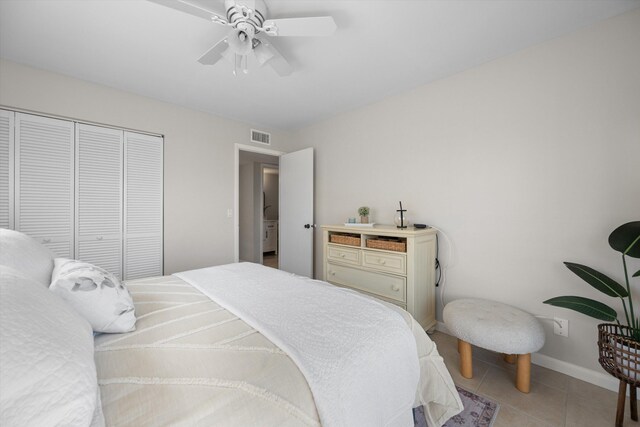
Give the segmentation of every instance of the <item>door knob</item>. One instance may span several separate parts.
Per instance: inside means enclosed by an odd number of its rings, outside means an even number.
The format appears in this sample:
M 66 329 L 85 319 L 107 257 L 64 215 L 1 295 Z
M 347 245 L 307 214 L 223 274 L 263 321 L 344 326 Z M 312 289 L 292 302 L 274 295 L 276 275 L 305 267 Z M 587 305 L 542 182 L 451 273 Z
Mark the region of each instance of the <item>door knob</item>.
M 316 228 L 316 225 L 314 224 L 306 224 L 305 223 L 304 228 L 308 229 L 312 228 Z

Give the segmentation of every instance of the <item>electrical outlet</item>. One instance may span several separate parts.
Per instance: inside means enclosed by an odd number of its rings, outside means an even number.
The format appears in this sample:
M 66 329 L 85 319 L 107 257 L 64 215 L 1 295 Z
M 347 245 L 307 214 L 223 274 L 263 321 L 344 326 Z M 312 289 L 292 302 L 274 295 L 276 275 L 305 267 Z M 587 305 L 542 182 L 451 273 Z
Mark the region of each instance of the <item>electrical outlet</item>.
M 227 209 L 227 218 L 232 218 L 233 214 L 233 210 L 231 209 Z
M 554 317 L 554 333 L 561 336 L 566 337 L 570 336 L 569 335 L 569 328 L 568 321 L 569 320 L 560 318 Z

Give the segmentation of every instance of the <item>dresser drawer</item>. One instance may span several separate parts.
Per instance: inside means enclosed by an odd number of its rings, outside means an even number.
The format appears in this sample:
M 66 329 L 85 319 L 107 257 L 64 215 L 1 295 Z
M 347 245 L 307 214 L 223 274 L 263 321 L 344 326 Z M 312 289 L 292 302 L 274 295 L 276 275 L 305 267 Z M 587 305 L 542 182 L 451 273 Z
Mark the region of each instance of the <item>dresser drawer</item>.
M 346 248 L 342 246 L 336 246 L 328 245 L 327 256 L 328 260 L 357 265 L 360 265 L 360 255 L 361 251 L 360 249 Z
M 391 254 L 364 250 L 363 253 L 363 261 L 362 265 L 366 267 L 398 274 L 406 274 L 406 255 L 402 254 Z
M 356 269 L 351 267 L 328 263 L 327 266 L 327 281 L 391 299 L 395 301 L 406 303 L 406 278 Z

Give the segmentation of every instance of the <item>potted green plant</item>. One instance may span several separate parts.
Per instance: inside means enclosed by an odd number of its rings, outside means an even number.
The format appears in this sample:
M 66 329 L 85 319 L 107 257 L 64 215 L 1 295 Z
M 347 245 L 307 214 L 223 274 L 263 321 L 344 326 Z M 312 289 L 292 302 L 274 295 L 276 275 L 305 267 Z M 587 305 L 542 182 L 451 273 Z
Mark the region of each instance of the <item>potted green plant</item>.
M 358 213 L 361 219 L 361 223 L 365 224 L 368 223 L 368 216 L 370 212 L 370 211 L 369 207 L 363 206 L 358 209 Z
M 625 223 L 614 230 L 610 235 L 608 240 L 611 248 L 621 253 L 626 287 L 608 276 L 590 267 L 575 263 L 563 262 L 569 269 L 594 288 L 611 297 L 621 298 L 624 311 L 626 324 L 631 330 L 633 338 L 640 340 L 640 320 L 635 313 L 626 260 L 626 256 L 640 259 L 640 221 Z M 544 301 L 544 303 L 573 310 L 597 319 L 620 324 L 616 310 L 601 302 L 588 298 L 576 296 L 560 296 Z M 640 270 L 633 274 L 633 278 L 640 276 Z
M 621 225 L 610 234 L 608 241 L 612 249 L 621 253 L 625 282 L 624 286 L 608 276 L 588 266 L 569 262 L 564 263 L 569 269 L 591 286 L 608 296 L 621 299 L 626 325 L 621 324 L 616 310 L 604 303 L 588 298 L 576 296 L 560 296 L 544 301 L 544 303 L 573 310 L 597 319 L 616 323 L 605 323 L 598 325 L 599 362 L 606 371 L 620 380 L 620 395 L 624 397 L 627 383 L 631 386 L 632 401 L 636 400 L 636 387 L 640 386 L 640 320 L 635 311 L 626 257 L 640 258 L 640 220 Z M 620 421 L 624 411 L 624 398 L 618 401 L 617 425 L 622 425 Z M 636 278 L 640 276 L 640 269 L 631 276 Z

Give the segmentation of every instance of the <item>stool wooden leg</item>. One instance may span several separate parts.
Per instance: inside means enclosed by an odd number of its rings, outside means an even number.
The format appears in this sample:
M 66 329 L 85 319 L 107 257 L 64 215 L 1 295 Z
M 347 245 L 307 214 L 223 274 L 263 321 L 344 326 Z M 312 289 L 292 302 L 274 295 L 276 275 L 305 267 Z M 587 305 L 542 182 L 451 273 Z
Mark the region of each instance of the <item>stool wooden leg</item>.
M 503 360 L 508 363 L 511 364 L 515 364 L 517 360 L 517 355 L 513 354 L 509 354 L 503 353 Z
M 473 377 L 472 360 L 472 349 L 471 344 L 461 340 L 458 341 L 458 346 L 460 353 L 460 367 L 461 375 L 465 378 L 469 379 Z
M 621 380 L 619 384 L 618 400 L 617 405 L 616 419 L 615 423 L 615 427 L 622 427 L 623 425 L 625 408 L 626 392 L 626 382 Z
M 630 386 L 630 405 L 631 419 L 634 421 L 638 421 L 637 404 L 637 398 L 636 387 L 632 386 Z
M 520 391 L 524 393 L 530 393 L 530 382 L 531 360 L 531 353 L 527 354 L 523 354 L 517 355 L 516 380 L 516 388 Z

